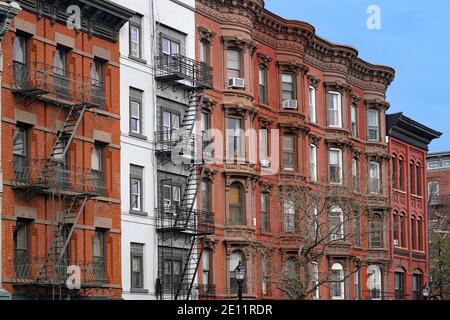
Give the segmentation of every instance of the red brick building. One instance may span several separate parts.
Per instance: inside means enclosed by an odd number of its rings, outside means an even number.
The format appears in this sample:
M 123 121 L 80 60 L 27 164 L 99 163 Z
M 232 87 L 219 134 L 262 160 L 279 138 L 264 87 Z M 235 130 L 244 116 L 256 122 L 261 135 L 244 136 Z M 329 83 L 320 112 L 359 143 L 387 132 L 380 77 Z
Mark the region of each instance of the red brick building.
M 389 226 L 390 234 L 390 247 L 391 261 L 389 271 L 389 279 L 388 294 L 396 299 L 418 300 L 422 298 L 422 288 L 427 284 L 429 275 L 428 244 L 428 230 L 427 226 L 428 216 L 428 201 L 426 175 L 426 157 L 429 143 L 434 139 L 439 138 L 441 134 L 399 113 L 387 116 L 387 122 L 389 141 L 389 152 L 391 156 L 390 175 L 390 197 L 392 209 L 392 219 Z
M 369 241 L 369 236 L 362 236 L 330 247 L 317 263 L 318 273 L 337 275 L 342 281 L 322 286 L 313 296 L 323 299 L 352 299 L 367 298 L 372 294 L 364 284 L 374 269 L 377 274 L 375 299 L 380 297 L 380 290 L 387 288 L 390 256 L 388 227 L 390 214 L 387 182 L 389 159 L 388 147 L 385 137 L 385 113 L 389 106 L 385 99 L 386 90 L 394 77 L 394 70 L 388 67 L 373 65 L 360 59 L 356 50 L 347 46 L 335 45 L 317 36 L 313 27 L 303 22 L 286 20 L 264 9 L 262 0 L 225 2 L 209 0 L 197 1 L 197 24 L 199 35 L 199 58 L 212 66 L 214 71 L 215 90 L 209 90 L 207 96 L 215 107 L 206 115 L 212 128 L 222 132 L 231 131 L 215 141 L 216 147 L 225 146 L 225 154 L 216 153 L 216 163 L 211 166 L 211 205 L 216 217 L 216 233 L 210 240 L 204 263 L 207 267 L 207 275 L 199 278 L 215 285 L 217 298 L 235 298 L 237 288 L 233 270 L 240 261 L 246 268 L 244 298 L 286 298 L 266 271 L 269 266 L 280 269 L 296 257 L 301 245 L 300 237 L 288 224 L 290 214 L 295 216 L 277 196 L 279 188 L 291 180 L 305 180 L 311 189 L 322 183 L 343 184 L 344 180 L 352 180 L 355 199 L 367 204 L 369 215 L 357 223 L 356 230 L 367 229 L 369 216 L 380 231 L 376 241 Z M 238 129 L 254 129 L 259 137 L 259 144 L 233 133 Z M 256 242 L 272 249 L 270 254 L 262 260 L 252 249 Z M 252 159 L 256 144 L 259 145 L 256 162 Z M 350 231 L 354 228 L 349 221 L 344 227 Z
M 3 41 L 2 132 L 3 203 L 1 212 L 3 241 L 3 287 L 17 297 L 43 298 L 80 297 L 121 298 L 120 161 L 119 51 L 118 30 L 134 13 L 108 1 L 18 1 L 23 10 L 14 20 Z M 74 266 L 72 276 L 67 280 L 67 266 Z M 75 285 L 75 290 L 67 290 L 66 282 Z M 79 18 L 80 26 L 69 25 L 69 20 L 76 24 Z

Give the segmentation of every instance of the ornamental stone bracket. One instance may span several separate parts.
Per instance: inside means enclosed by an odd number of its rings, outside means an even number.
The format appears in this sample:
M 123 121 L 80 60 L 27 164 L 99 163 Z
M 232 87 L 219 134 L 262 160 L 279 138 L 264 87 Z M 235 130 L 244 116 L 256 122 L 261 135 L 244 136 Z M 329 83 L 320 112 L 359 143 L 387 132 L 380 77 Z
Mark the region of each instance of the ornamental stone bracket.
M 350 141 L 346 139 L 338 138 L 326 138 L 325 140 L 328 145 L 332 145 L 343 149 L 353 150 L 354 146 L 354 144 Z
M 296 59 L 293 59 L 289 61 L 279 60 L 277 61 L 277 65 L 278 65 L 281 71 L 285 71 L 294 73 L 298 75 L 305 75 L 309 72 L 309 68 L 308 66 L 303 64 L 300 60 Z
M 308 137 L 311 145 L 312 144 L 316 146 L 318 146 L 323 138 L 323 137 L 320 136 L 314 133 L 310 133 L 309 132 Z
M 217 106 L 218 102 L 215 100 L 209 97 L 204 96 L 203 99 L 201 106 L 201 109 L 206 112 L 211 113 L 212 113 L 215 107 Z
M 263 65 L 267 68 L 269 68 L 270 65 L 273 60 L 273 58 L 269 56 L 268 56 L 261 52 L 257 52 L 256 54 L 259 61 L 259 64 Z
M 307 76 L 309 84 L 309 85 L 315 88 L 316 89 L 318 89 L 318 86 L 321 81 L 320 78 L 317 77 L 313 75 L 309 75 Z
M 350 94 L 352 90 L 352 86 L 345 83 L 341 81 L 325 81 L 323 84 L 326 89 L 329 90 L 337 91 L 344 94 Z
M 362 99 L 363 98 L 359 96 L 356 94 L 352 93 L 351 96 L 351 101 L 353 105 L 358 105 Z
M 271 129 L 273 124 L 274 124 L 274 121 L 271 120 L 266 117 L 260 116 L 259 115 L 258 119 L 260 127 L 261 128 L 267 129 L 269 130 Z
M 9 29 L 12 19 L 22 10 L 19 4 L 15 2 L 8 3 L 4 2 L 0 2 L 0 42 Z
M 200 40 L 202 40 L 207 42 L 211 45 L 216 35 L 216 33 L 203 26 L 198 26 L 197 30 L 198 30 Z

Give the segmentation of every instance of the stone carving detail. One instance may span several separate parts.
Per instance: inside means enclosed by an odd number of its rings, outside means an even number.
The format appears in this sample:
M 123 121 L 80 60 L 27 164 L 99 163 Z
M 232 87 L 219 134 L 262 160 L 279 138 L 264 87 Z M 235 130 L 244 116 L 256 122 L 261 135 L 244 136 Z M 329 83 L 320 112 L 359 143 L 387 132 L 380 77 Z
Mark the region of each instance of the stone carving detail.
M 209 42 L 207 43 L 212 43 L 216 35 L 216 33 L 212 31 L 211 32 L 208 28 L 201 26 L 200 25 L 197 29 L 199 34 L 199 38 L 204 41 Z
M 308 79 L 309 85 L 315 88 L 316 89 L 317 89 L 320 82 L 320 79 L 319 78 L 312 75 L 308 75 L 307 77 Z
M 256 54 L 259 60 L 259 63 L 265 66 L 265 67 L 269 67 L 270 63 L 274 60 L 272 58 L 268 56 L 261 52 L 257 52 Z

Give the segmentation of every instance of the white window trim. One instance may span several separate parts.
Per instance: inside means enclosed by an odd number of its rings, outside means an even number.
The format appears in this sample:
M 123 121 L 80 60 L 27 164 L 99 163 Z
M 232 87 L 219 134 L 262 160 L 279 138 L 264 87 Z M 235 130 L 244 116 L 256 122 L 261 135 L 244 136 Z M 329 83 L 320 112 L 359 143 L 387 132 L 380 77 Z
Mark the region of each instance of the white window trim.
M 342 128 L 342 96 L 340 92 L 334 91 L 328 91 L 328 94 L 337 95 L 338 97 L 337 101 L 338 101 L 337 107 L 338 119 L 338 123 L 339 124 L 335 125 L 328 124 L 329 127 L 334 128 Z M 327 118 L 328 116 L 328 112 L 330 111 L 329 106 L 328 104 L 327 107 Z M 328 122 L 329 124 L 329 120 L 328 118 Z
M 312 182 L 317 182 L 318 180 L 318 175 L 317 156 L 317 146 L 313 144 L 311 144 L 310 147 L 310 177 Z
M 345 291 L 344 274 L 344 270 L 342 264 L 338 263 L 334 263 L 336 264 L 333 264 L 331 270 L 334 271 L 340 271 L 340 275 L 339 279 L 341 288 L 341 295 L 339 296 L 331 296 L 332 300 L 344 300 L 345 298 Z
M 310 122 L 315 123 L 317 123 L 317 117 L 316 98 L 316 90 L 313 86 L 309 86 L 309 92 L 308 90 L 309 98 L 309 110 Z
M 380 170 L 381 168 L 380 163 L 373 161 L 372 160 L 369 164 L 369 182 L 370 184 L 371 180 L 376 178 L 377 182 L 377 190 L 369 190 L 371 194 L 380 194 L 381 192 L 381 174 Z M 377 177 L 371 177 L 371 169 L 372 165 L 376 165 L 376 169 Z
M 331 181 L 331 169 L 330 171 L 331 163 L 330 161 L 331 159 L 330 155 L 332 151 L 337 151 L 339 155 L 338 154 L 339 166 L 339 182 L 330 182 L 330 184 L 338 185 L 342 185 L 343 183 L 343 153 L 341 149 L 335 148 L 331 148 L 329 149 L 328 164 L 329 178 Z

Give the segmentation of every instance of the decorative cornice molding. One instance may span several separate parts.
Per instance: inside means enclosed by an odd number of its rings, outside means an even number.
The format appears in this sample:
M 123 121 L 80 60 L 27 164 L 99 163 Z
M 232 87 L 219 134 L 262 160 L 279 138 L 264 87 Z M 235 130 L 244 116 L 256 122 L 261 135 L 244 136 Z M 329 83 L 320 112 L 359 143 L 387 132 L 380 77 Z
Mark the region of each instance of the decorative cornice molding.
M 2 2 L 0 2 L 0 41 L 3 39 L 4 35 L 8 32 L 12 19 L 22 10 L 19 4 L 15 2 L 8 3 Z
M 383 101 L 379 99 L 365 99 L 364 102 L 367 107 L 370 108 L 381 110 L 386 110 L 390 108 L 390 104 L 387 102 Z
M 247 39 L 242 37 L 242 35 L 238 34 L 236 36 L 232 37 L 226 36 L 222 36 L 222 40 L 224 45 L 225 50 L 229 48 L 237 48 L 245 52 L 248 50 L 252 55 L 256 49 L 257 45 L 256 42 L 251 39 Z
M 282 71 L 286 71 L 294 73 L 298 75 L 306 75 L 309 71 L 309 66 L 305 65 L 298 60 L 294 59 L 293 59 L 289 61 L 279 60 L 278 59 L 277 64 Z
M 343 94 L 350 94 L 352 90 L 352 88 L 349 84 L 338 81 L 329 82 L 325 81 L 327 82 L 323 82 L 323 84 L 326 89 L 326 90 L 330 90 L 337 91 Z

